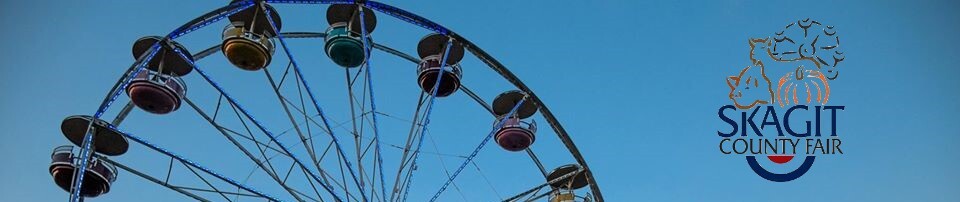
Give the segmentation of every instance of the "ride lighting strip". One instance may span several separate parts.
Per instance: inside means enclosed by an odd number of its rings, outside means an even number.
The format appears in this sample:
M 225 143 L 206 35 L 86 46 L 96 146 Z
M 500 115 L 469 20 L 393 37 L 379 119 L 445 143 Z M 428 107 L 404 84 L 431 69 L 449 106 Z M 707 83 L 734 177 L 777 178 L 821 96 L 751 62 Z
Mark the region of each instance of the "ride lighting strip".
M 366 26 L 363 8 L 362 6 L 358 6 L 361 28 L 361 41 L 364 47 L 365 62 L 364 65 L 366 69 L 366 78 L 369 88 L 371 111 L 377 112 L 375 103 L 374 88 L 372 80 L 372 68 L 370 67 L 371 59 L 371 50 L 369 45 L 372 41 L 369 41 L 368 33 L 365 26 Z M 372 113 L 373 127 L 375 143 L 375 151 L 377 158 L 377 165 L 380 167 L 379 172 L 381 184 L 381 199 L 386 199 L 385 181 L 383 171 L 383 161 L 381 153 L 381 144 L 380 140 L 377 113 Z

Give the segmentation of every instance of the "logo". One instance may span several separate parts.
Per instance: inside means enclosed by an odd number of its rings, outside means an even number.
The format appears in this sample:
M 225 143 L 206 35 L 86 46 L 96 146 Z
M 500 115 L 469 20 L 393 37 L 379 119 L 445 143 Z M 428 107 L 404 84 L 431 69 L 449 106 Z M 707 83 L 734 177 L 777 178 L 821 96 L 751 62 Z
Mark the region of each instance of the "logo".
M 830 84 L 839 78 L 838 64 L 844 60 L 837 29 L 814 20 L 806 19 L 789 24 L 771 36 L 748 39 L 750 64 L 726 79 L 732 104 L 721 106 L 718 112 L 720 120 L 730 126 L 716 132 L 720 136 L 719 149 L 722 155 L 743 156 L 751 169 L 762 178 L 777 182 L 785 182 L 797 179 L 808 172 L 818 156 L 834 156 L 843 154 L 837 118 L 846 106 L 828 104 L 831 93 Z

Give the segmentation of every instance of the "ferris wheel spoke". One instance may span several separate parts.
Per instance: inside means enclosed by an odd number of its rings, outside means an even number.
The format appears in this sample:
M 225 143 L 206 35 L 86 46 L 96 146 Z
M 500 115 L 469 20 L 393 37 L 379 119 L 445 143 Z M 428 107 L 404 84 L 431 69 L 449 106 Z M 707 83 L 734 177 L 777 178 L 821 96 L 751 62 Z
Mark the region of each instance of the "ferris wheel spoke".
M 171 176 L 172 171 L 173 167 L 173 163 L 175 159 L 171 157 L 169 162 L 168 167 L 166 178 L 165 177 L 164 183 L 168 183 Z
M 421 126 L 420 138 L 419 139 L 413 156 L 413 160 L 410 166 L 415 167 L 421 150 L 425 132 L 427 129 L 430 122 L 430 116 L 432 112 L 435 100 L 445 71 L 439 71 L 432 90 L 430 92 L 429 101 L 426 107 L 426 111 L 423 117 L 423 126 Z M 442 50 L 444 50 L 439 64 L 441 68 L 445 68 L 449 57 L 450 51 L 453 44 L 453 38 L 449 38 Z M 415 170 L 411 169 L 407 181 L 407 187 L 404 194 L 404 200 L 406 200 L 406 196 L 409 191 L 409 185 L 411 184 L 414 171 Z M 457 172 L 455 172 L 454 177 L 456 176 Z
M 370 103 L 371 111 L 374 111 L 371 115 L 373 121 L 372 125 L 374 134 L 376 163 L 374 167 L 375 171 L 378 165 L 381 168 L 383 167 L 383 161 L 381 155 L 381 145 L 380 140 L 375 97 L 372 74 L 371 61 L 371 43 L 368 31 L 366 28 L 365 21 L 364 9 L 362 6 L 358 6 L 358 10 L 361 26 L 361 40 L 364 47 L 364 56 L 366 59 L 364 65 L 366 74 L 367 88 L 363 88 L 366 90 L 369 89 Z M 380 168 L 379 177 L 380 175 L 381 192 L 382 199 L 386 197 L 385 182 L 382 170 Z M 373 182 L 370 186 L 374 186 Z
M 320 156 L 319 160 L 317 161 L 323 161 L 323 160 L 327 155 L 332 147 L 333 143 L 331 140 L 325 148 L 324 151 Z M 322 176 L 325 182 L 330 182 L 329 178 L 330 174 L 325 171 L 327 170 L 324 170 L 320 173 L 324 174 Z M 344 188 L 342 184 L 341 186 L 340 184 L 341 188 L 345 189 L 345 186 Z
M 361 119 L 358 126 L 356 118 L 351 121 L 352 127 L 352 132 L 355 142 L 357 157 L 358 168 L 361 172 L 360 178 L 366 180 L 371 187 L 371 199 L 376 195 L 376 181 L 369 180 L 370 175 L 367 175 L 363 165 L 363 160 L 369 150 L 378 140 L 377 130 L 375 122 L 367 115 L 376 116 L 373 114 L 380 114 L 371 107 L 371 111 L 367 111 L 366 106 L 368 92 L 371 92 L 369 87 L 368 82 L 363 83 L 361 95 L 361 98 L 357 98 L 355 93 L 353 93 L 353 85 L 360 79 L 361 72 L 367 72 L 362 68 L 351 78 L 348 68 L 345 73 L 348 90 L 348 99 L 350 103 L 351 111 L 352 116 L 356 116 L 357 108 L 359 104 L 359 111 L 363 113 L 357 119 Z M 362 135 L 367 123 L 374 127 L 375 134 L 373 138 Z M 378 176 L 378 167 L 382 173 L 382 161 L 375 161 L 371 170 L 372 176 Z M 381 196 L 377 196 L 378 199 L 385 195 L 381 186 Z M 365 147 L 363 145 L 363 140 L 369 140 Z M 381 158 L 375 154 L 374 159 Z M 368 75 L 363 79 L 368 80 Z
M 370 199 L 378 198 L 378 199 L 383 197 L 379 196 L 378 197 L 376 190 L 380 190 L 376 187 L 379 174 L 377 173 L 383 173 L 378 171 L 383 168 L 375 165 L 371 170 L 371 174 L 366 176 L 364 179 L 371 187 Z M 370 139 L 363 147 L 360 157 L 361 159 L 367 156 L 372 148 L 375 146 L 375 139 Z M 379 154 L 374 152 L 373 154 L 375 160 Z
M 538 189 L 534 192 L 528 195 L 531 195 L 524 200 L 525 201 L 530 201 L 534 200 L 536 199 L 534 198 L 539 199 L 535 197 L 538 196 L 539 191 L 543 189 L 541 188 Z M 548 193 L 544 193 L 547 194 L 551 192 L 546 192 Z
M 531 195 L 531 197 L 526 200 L 523 201 L 527 202 L 531 202 L 550 195 L 551 194 L 552 194 L 556 192 L 555 190 L 553 191 L 545 192 L 545 193 L 538 195 Z
M 321 170 L 320 173 L 321 177 L 326 184 L 334 185 L 338 188 L 342 189 L 346 189 L 346 186 L 345 186 L 339 182 L 335 181 L 330 181 L 329 179 L 330 173 L 327 173 L 326 170 Z M 321 156 L 319 160 L 322 161 L 327 152 L 332 148 L 333 142 L 332 144 L 332 140 L 327 146 L 324 153 Z M 346 196 L 354 200 L 359 201 L 354 195 L 350 194 Z M 317 192 L 318 198 L 319 199 L 315 199 L 309 198 L 315 201 L 317 200 L 324 201 L 322 197 L 319 196 L 319 192 Z M 314 189 L 315 193 L 317 191 L 315 187 L 316 186 L 312 181 L 308 181 Z M 298 193 L 303 196 L 308 197 L 303 193 L 295 189 L 293 191 Z M 288 170 L 287 176 L 289 176 L 292 170 Z M 276 155 L 269 157 L 272 158 L 276 157 L 280 155 Z M 306 175 L 301 167 L 300 171 Z M 294 162 L 292 165 L 296 165 Z M 286 180 L 286 176 L 284 180 Z
M 219 190 L 216 186 L 212 185 L 207 179 L 198 173 L 191 167 L 189 166 L 185 163 L 181 162 L 187 169 L 208 186 L 212 189 L 218 194 L 228 201 L 232 202 L 232 200 L 224 194 L 224 192 Z
M 216 193 L 226 195 L 231 195 L 239 197 L 239 196 L 250 197 L 255 197 L 259 198 L 260 197 L 252 194 L 250 194 L 234 192 L 221 191 L 206 189 L 190 187 L 182 186 L 174 186 L 174 187 L 186 190 L 196 191 L 203 192 Z
M 298 190 L 293 190 L 293 191 L 310 200 L 316 202 L 324 202 L 324 201 L 320 195 L 320 192 L 312 182 L 313 181 L 309 181 L 313 189 L 315 194 L 316 194 L 317 198 L 309 197 L 311 196 Z
M 313 133 L 311 128 L 311 124 L 305 124 L 308 136 L 307 140 L 309 141 L 310 149 L 308 152 L 310 152 L 312 156 L 316 157 L 316 145 L 314 144 Z M 296 109 L 302 117 L 305 122 L 312 118 L 304 111 L 298 108 L 287 99 L 284 96 L 282 100 L 281 98 L 281 103 L 287 102 Z M 296 85 L 301 108 L 306 108 L 305 100 L 304 99 L 302 86 L 298 84 Z M 319 167 L 320 160 L 313 159 L 314 163 L 322 173 L 322 168 Z M 291 62 L 288 66 L 284 74 L 285 78 L 291 68 L 293 63 Z M 295 75 L 297 80 L 303 79 L 298 76 L 300 75 Z M 299 123 L 294 123 L 292 124 L 296 125 Z M 304 144 L 308 144 L 305 141 Z M 282 84 L 282 79 L 281 80 L 281 86 Z M 327 180 L 324 178 L 325 182 Z
M 273 197 L 243 184 L 241 184 L 236 181 L 221 175 L 199 164 L 158 146 L 148 142 L 141 138 L 132 134 L 120 131 L 118 133 L 131 140 L 135 142 L 145 146 L 153 150 L 173 158 L 187 165 L 200 170 L 232 185 L 239 187 L 244 190 L 272 201 L 280 201 L 274 197 Z
M 119 168 L 130 173 L 154 183 L 160 185 L 196 200 L 206 202 L 210 202 L 210 200 L 204 198 L 179 187 L 171 185 L 165 181 L 161 181 L 161 180 L 155 177 L 151 176 L 132 168 L 125 165 L 121 163 L 99 155 L 96 155 L 98 159 L 114 165 Z
M 225 128 L 220 126 L 209 116 L 205 113 L 194 103 L 189 99 L 185 97 L 184 101 L 189 105 L 196 111 L 206 120 L 212 125 L 226 138 L 260 168 L 288 192 L 300 201 L 303 201 L 297 195 L 293 193 L 293 189 L 286 185 L 286 183 L 280 181 L 274 170 L 272 170 L 272 166 L 270 166 L 271 170 L 261 161 L 256 157 L 245 147 L 236 140 L 236 139 L 226 132 Z M 260 150 L 262 155 L 263 150 Z M 256 142 L 258 144 L 262 143 Z
M 320 170 L 320 174 L 321 178 L 327 184 L 332 184 L 342 189 L 346 189 L 343 185 L 335 181 L 331 181 L 328 179 L 330 174 L 325 171 L 327 170 Z M 323 159 L 332 147 L 333 143 L 331 140 L 324 150 L 318 161 L 323 161 Z M 271 156 L 266 159 L 272 159 L 280 156 L 283 153 L 278 153 Z M 287 178 L 292 170 L 288 170 L 287 176 L 284 179 L 284 183 Z M 320 201 L 323 201 L 322 196 L 321 198 L 318 193 L 318 197 Z M 248 175 L 248 177 L 253 174 L 254 171 L 251 171 Z M 315 190 L 315 186 L 312 181 L 309 181 L 314 188 Z M 350 197 L 355 198 L 354 196 L 348 195 Z M 292 165 L 296 165 L 295 161 Z M 300 191 L 294 190 L 298 192 Z
M 354 140 L 355 152 L 357 156 L 356 161 L 357 168 L 359 173 L 359 177 L 361 180 L 357 182 L 358 186 L 364 186 L 362 180 L 364 175 L 363 168 L 362 159 L 360 156 L 360 139 L 362 135 L 357 128 L 357 123 L 356 119 L 351 119 L 350 122 L 352 126 L 351 135 Z M 345 80 L 347 88 L 347 94 L 350 112 L 351 116 L 356 116 L 356 107 L 354 103 L 353 84 L 350 79 L 350 73 L 349 69 L 344 68 L 346 78 Z
M 396 196 L 403 201 L 406 201 L 407 196 L 409 192 L 409 187 L 411 186 L 413 173 L 419 166 L 415 163 L 419 157 L 423 152 L 420 148 L 422 144 L 425 133 L 429 130 L 425 129 L 426 111 L 424 111 L 424 116 L 420 117 L 420 119 L 412 124 L 414 127 L 412 132 L 413 142 L 406 147 L 405 151 L 410 151 L 412 152 L 409 158 L 405 159 L 400 166 L 408 166 L 405 171 L 403 178 L 402 186 L 399 190 L 401 191 L 402 195 Z M 416 142 L 418 147 L 414 148 L 412 144 Z M 433 103 L 429 103 L 427 107 L 428 107 Z
M 283 152 L 289 154 L 291 159 L 292 159 L 307 170 L 306 167 L 299 158 L 298 158 L 285 146 L 268 130 L 249 113 L 238 104 L 236 100 L 231 97 L 211 78 L 199 68 L 196 64 L 189 60 L 187 60 L 196 72 L 205 80 L 226 98 L 229 103 L 239 111 L 256 126 L 262 132 L 280 147 Z M 330 190 L 328 186 L 323 186 L 327 192 L 336 199 L 340 198 L 337 194 Z M 319 183 L 323 183 L 317 175 L 312 172 L 309 172 L 312 179 Z M 186 59 L 187 57 L 180 49 L 175 47 L 174 51 L 178 53 L 180 57 Z
M 335 127 L 339 127 L 345 129 L 343 125 L 344 125 L 350 122 L 351 121 L 343 121 L 335 126 Z M 328 147 L 320 157 L 319 161 L 318 162 L 322 161 L 323 157 L 326 155 L 330 145 L 328 145 Z M 353 118 L 353 120 L 361 118 L 370 112 L 365 112 L 358 116 Z M 312 141 L 315 136 L 316 138 L 316 136 L 312 134 L 307 138 Z M 295 106 L 293 106 L 294 109 L 302 113 L 303 111 Z M 311 119 L 312 120 L 307 120 L 309 121 L 314 123 L 314 124 L 319 126 L 319 123 L 316 123 L 316 121 Z M 331 143 L 332 145 L 332 140 Z
M 416 123 L 412 121 L 381 112 L 375 112 L 378 114 L 390 118 L 410 123 L 415 126 L 422 126 L 422 124 Z M 466 156 L 457 155 L 432 152 L 421 151 L 420 154 L 426 154 L 446 156 L 460 158 L 466 158 Z M 414 150 L 411 148 L 406 148 L 402 146 L 390 144 L 387 144 L 389 147 L 401 150 L 405 152 L 410 152 Z M 345 125 L 351 122 L 347 121 L 343 121 L 334 126 L 335 127 L 346 130 L 351 130 L 345 127 Z M 367 114 L 373 112 L 365 112 L 365 113 L 352 118 L 357 119 L 361 118 Z M 317 126 L 321 125 L 315 121 L 317 120 L 309 119 L 308 122 L 310 122 Z M 291 105 L 297 112 L 303 113 L 302 109 L 297 108 L 295 105 Z M 307 138 L 311 140 L 316 137 L 314 134 Z M 321 162 L 326 153 L 326 151 L 320 158 Z M 288 104 L 293 102 L 287 99 Z M 411 129 L 411 131 L 420 131 L 415 129 Z M 270 158 L 272 158 L 280 154 L 276 154 Z M 371 141 L 373 140 L 369 138 L 364 138 Z M 407 162 L 408 164 L 411 159 L 408 159 Z M 425 101 L 425 100 L 421 98 L 421 101 Z M 368 144 L 368 150 L 370 147 L 368 142 Z M 287 131 L 292 131 L 292 127 L 291 129 Z M 306 124 L 301 122 L 300 124 Z
M 440 163 L 440 167 L 441 167 L 445 175 L 448 179 L 451 175 L 448 169 L 447 168 L 445 161 L 443 160 L 443 156 L 439 155 L 436 155 Z M 467 201 L 467 200 L 462 191 L 456 183 L 452 183 L 452 184 L 454 188 L 461 198 L 465 201 Z M 440 153 L 439 149 L 432 135 L 430 137 L 431 145 L 433 146 L 434 150 L 436 153 Z M 498 196 L 499 198 L 499 193 Z
M 344 160 L 345 156 L 343 155 L 336 155 L 338 163 L 337 166 L 339 167 L 341 183 L 346 186 L 347 184 L 348 186 L 346 174 L 344 172 L 344 162 L 349 161 L 345 159 Z M 348 195 L 351 195 L 349 191 L 350 190 L 345 187 L 343 187 L 344 192 Z M 349 198 L 348 197 L 348 202 L 349 202 Z M 336 143 L 333 144 L 336 145 Z M 339 149 L 338 152 L 340 152 Z
M 574 171 L 558 177 L 541 184 L 521 193 L 507 199 L 503 201 L 506 202 L 511 201 L 515 201 L 518 199 L 536 192 L 545 187 L 552 184 L 563 181 L 587 171 L 587 170 L 581 168 Z M 559 190 L 552 190 L 552 191 L 545 193 L 541 196 L 535 197 L 527 201 L 535 200 L 543 197 L 549 194 L 555 192 Z
M 222 95 L 219 95 L 213 115 L 211 121 L 212 119 L 214 123 L 216 121 L 219 114 L 219 113 L 221 106 L 223 98 Z M 217 125 L 215 125 L 215 127 L 220 127 Z
M 384 201 L 387 199 L 384 199 L 385 194 L 385 190 L 382 188 L 386 186 L 381 181 L 381 188 L 377 189 L 375 180 L 379 176 L 383 176 L 378 174 L 380 173 L 384 173 L 382 171 L 382 166 L 378 166 L 373 168 L 372 177 L 367 179 L 370 182 L 371 186 L 371 199 L 374 201 Z M 376 192 L 379 190 L 381 194 L 381 196 L 377 196 Z M 377 153 L 373 155 L 381 155 Z
M 290 163 L 290 168 L 287 168 L 287 172 L 288 173 L 283 176 L 283 180 L 279 183 L 282 183 L 282 186 L 286 186 L 287 182 L 290 178 L 290 174 L 293 174 L 293 169 L 296 168 L 297 164 L 295 163 Z M 307 179 L 307 181 L 310 185 L 310 188 L 313 188 L 313 192 L 317 194 L 317 198 L 321 198 L 319 189 L 317 191 L 317 186 L 312 183 L 314 182 Z M 308 196 L 295 190 L 292 191 L 300 194 L 310 199 L 313 199 L 313 201 L 318 201 L 315 199 L 311 198 Z M 296 199 L 299 201 L 303 201 L 303 199 Z M 295 193 L 290 193 L 293 194 Z
M 499 192 L 498 192 L 489 179 L 483 172 L 480 168 L 480 166 L 476 164 L 477 160 L 475 158 L 472 162 L 471 160 L 470 162 L 486 183 L 495 194 L 496 196 L 502 200 L 503 200 L 503 198 Z
M 307 139 L 299 127 L 296 120 L 293 116 L 286 102 L 284 102 L 284 99 L 279 89 L 270 73 L 267 71 L 262 71 L 264 72 L 280 103 L 290 121 L 298 135 L 302 144 L 309 155 L 312 163 L 318 170 L 322 170 L 322 167 L 320 165 L 314 152 L 313 153 L 312 145 L 307 143 Z
M 231 107 L 236 116 L 239 121 L 243 126 L 246 131 L 246 133 L 251 139 L 253 141 L 257 142 L 256 137 L 246 122 L 240 114 L 237 106 L 231 103 Z M 255 144 L 256 147 L 267 166 L 265 167 L 269 169 L 271 175 L 277 176 L 277 172 L 272 164 L 270 160 L 266 155 L 265 149 L 258 144 Z M 289 156 L 290 154 L 287 152 L 279 152 Z
M 286 55 L 292 64 L 294 70 L 298 76 L 300 84 L 305 88 L 315 108 L 321 116 L 322 119 L 327 129 L 331 133 L 331 137 L 334 141 L 338 153 L 344 161 L 342 161 L 346 166 L 352 178 L 360 192 L 360 194 L 366 202 L 365 194 L 365 190 L 357 178 L 357 176 L 350 162 L 346 160 L 346 156 L 331 128 L 323 113 L 322 109 L 316 99 L 315 96 L 310 89 L 310 85 L 308 84 L 301 71 L 283 36 L 278 34 L 277 37 Z M 273 18 L 267 18 L 267 20 L 274 32 L 279 33 L 276 22 L 274 22 Z M 270 9 L 264 9 L 266 17 L 271 15 Z M 262 6 L 266 4 L 261 4 Z
M 352 118 L 352 119 L 337 123 L 334 121 L 332 121 L 336 123 L 333 127 L 338 128 L 349 131 L 350 129 L 345 127 L 345 125 L 357 119 L 360 119 L 367 115 L 371 113 L 372 112 L 365 112 L 353 117 Z M 315 126 L 319 127 L 323 127 L 320 122 L 319 124 L 314 118 L 310 117 L 308 117 L 306 121 L 298 123 L 302 125 L 306 124 L 311 123 Z M 298 112 L 305 114 L 302 109 L 299 108 L 295 106 L 290 106 L 293 108 Z M 308 140 L 311 140 L 317 136 L 312 134 L 308 137 Z M 288 103 L 292 103 L 291 101 L 285 98 L 284 98 Z M 330 133 L 324 130 L 324 133 L 329 135 Z M 313 117 L 320 116 L 318 115 L 317 115 Z
M 258 141 L 250 135 L 241 133 L 226 127 L 220 125 L 216 125 L 213 127 L 217 128 L 222 129 L 227 132 L 234 135 L 234 136 L 238 136 L 255 143 L 260 146 L 261 146 L 265 149 L 268 149 L 272 151 L 277 153 L 279 155 L 283 155 L 287 157 L 289 157 L 290 156 L 286 154 L 270 145 L 270 142 L 265 143 L 261 141 Z
M 347 189 L 346 185 L 336 181 L 337 180 L 328 180 L 327 176 L 331 176 L 331 174 L 326 172 L 327 171 L 322 171 L 323 176 L 325 181 L 329 184 L 333 184 L 338 186 L 341 189 L 345 190 Z M 323 159 L 333 146 L 333 141 L 330 141 L 329 143 L 324 150 L 324 151 L 320 158 L 320 161 L 324 160 Z M 352 200 L 361 201 L 351 194 L 347 194 L 348 197 L 354 199 Z M 345 177 L 341 179 L 345 180 Z
M 284 71 L 284 73 L 281 77 L 278 83 L 278 84 L 273 88 L 278 89 L 283 86 L 283 84 L 289 73 L 292 66 L 292 62 L 289 62 L 287 66 Z M 268 70 L 265 70 L 266 73 L 269 74 Z M 298 86 L 297 85 L 298 89 L 300 88 L 299 84 Z M 302 98 L 302 95 L 301 96 Z
M 412 145 L 416 136 L 415 133 L 418 126 L 422 125 L 417 121 L 420 115 L 420 112 L 426 100 L 425 97 L 426 97 L 425 93 L 421 92 L 415 109 L 411 123 L 410 129 L 407 136 L 406 142 L 401 149 L 403 150 L 402 155 L 400 159 L 400 164 L 398 167 L 393 186 L 391 190 L 390 201 L 394 201 L 396 194 L 399 190 L 401 183 L 401 175 L 402 175 L 407 162 L 409 156 L 411 151 Z
M 311 187 L 314 192 L 317 196 L 322 202 L 322 197 L 319 192 L 314 182 L 308 179 L 309 180 L 306 180 Z M 296 163 L 291 163 L 291 165 L 286 174 L 283 180 L 284 184 L 288 180 L 290 175 L 291 175 L 294 168 L 296 168 Z M 318 201 L 317 200 L 312 198 L 305 194 L 301 192 L 294 190 L 297 193 L 299 193 L 305 197 L 306 197 L 314 201 Z M 301 168 L 300 170 L 304 173 L 305 177 L 307 175 L 306 172 L 308 171 L 306 171 Z M 321 175 L 323 175 L 322 173 L 321 171 Z M 304 200 L 299 200 L 302 201 Z
M 430 201 L 432 202 L 437 200 L 437 199 L 456 178 L 460 174 L 467 164 L 471 162 L 472 160 L 493 136 L 495 132 L 505 124 L 508 119 L 501 119 L 495 126 L 487 135 L 468 157 L 454 173 L 441 187 L 433 196 Z M 511 109 L 512 110 L 503 117 L 510 117 L 514 115 L 517 111 L 520 106 L 524 103 L 529 96 L 525 96 Z

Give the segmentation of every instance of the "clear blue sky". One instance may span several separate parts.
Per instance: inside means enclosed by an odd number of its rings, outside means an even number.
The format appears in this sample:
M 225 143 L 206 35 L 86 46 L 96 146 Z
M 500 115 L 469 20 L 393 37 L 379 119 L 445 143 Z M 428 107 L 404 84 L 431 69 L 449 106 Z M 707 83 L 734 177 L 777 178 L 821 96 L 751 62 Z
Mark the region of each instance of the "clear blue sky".
M 566 128 L 587 159 L 608 201 L 960 201 L 960 149 L 957 129 L 960 94 L 959 64 L 960 24 L 956 1 L 812 1 L 775 3 L 763 1 L 633 1 L 611 2 L 573 1 L 388 1 L 387 3 L 427 17 L 467 37 L 505 64 L 542 98 Z M 222 5 L 224 1 L 6 1 L 0 2 L 0 36 L 5 42 L 0 51 L 0 112 L 5 133 L 0 149 L 6 158 L 0 172 L 0 200 L 5 201 L 65 201 L 69 195 L 54 185 L 47 170 L 51 148 L 69 143 L 59 131 L 60 120 L 72 114 L 92 114 L 107 89 L 133 60 L 129 50 L 134 40 L 145 35 L 163 35 L 190 19 Z M 842 65 L 843 76 L 832 82 L 831 104 L 848 106 L 839 119 L 844 155 L 819 158 L 807 175 L 788 183 L 772 183 L 755 175 L 741 157 L 720 155 L 716 131 L 727 127 L 716 115 L 718 107 L 729 103 L 725 78 L 748 64 L 746 38 L 768 36 L 791 21 L 809 17 L 838 27 L 847 58 Z M 172 115 L 159 116 L 137 111 L 120 127 L 241 181 L 255 167 L 186 105 Z M 496 186 L 493 192 L 472 165 L 457 181 L 462 191 L 447 190 L 441 201 L 484 201 L 496 200 L 543 182 L 524 153 L 509 153 L 489 143 L 476 160 L 484 175 Z M 441 153 L 468 154 L 488 131 L 493 119 L 461 92 L 438 102 L 429 131 Z M 245 72 L 231 66 L 218 53 L 199 63 L 274 132 L 291 127 L 268 88 L 261 72 Z M 324 56 L 321 40 L 290 40 L 290 45 L 323 105 L 337 122 L 347 119 L 342 71 Z M 377 51 L 373 63 L 379 110 L 409 119 L 417 94 L 414 65 Z M 180 201 L 189 199 L 123 171 L 110 194 L 88 201 Z M 425 201 L 443 182 L 442 166 L 452 170 L 463 159 L 424 155 L 410 201 Z M 425 31 L 379 13 L 380 24 L 374 35 L 378 41 L 410 54 Z M 323 31 L 325 5 L 278 5 L 286 31 Z M 464 61 L 465 83 L 487 100 L 511 87 L 477 60 L 469 56 Z M 114 159 L 162 178 L 169 159 L 133 142 L 129 153 Z M 534 148 L 550 168 L 573 162 L 548 127 L 541 127 Z M 194 53 L 219 42 L 221 22 L 178 40 Z M 211 110 L 217 98 L 212 88 L 195 73 L 186 77 L 190 98 Z M 407 124 L 382 116 L 384 142 L 402 144 Z M 285 195 L 261 173 L 252 177 L 248 183 L 274 195 Z M 172 181 L 202 187 L 183 167 L 175 168 Z M 384 147 L 386 165 L 395 168 L 400 150 Z M 287 61 L 279 49 L 271 69 L 276 75 Z M 127 99 L 123 96 L 106 117 L 112 117 Z M 434 150 L 428 139 L 424 148 Z

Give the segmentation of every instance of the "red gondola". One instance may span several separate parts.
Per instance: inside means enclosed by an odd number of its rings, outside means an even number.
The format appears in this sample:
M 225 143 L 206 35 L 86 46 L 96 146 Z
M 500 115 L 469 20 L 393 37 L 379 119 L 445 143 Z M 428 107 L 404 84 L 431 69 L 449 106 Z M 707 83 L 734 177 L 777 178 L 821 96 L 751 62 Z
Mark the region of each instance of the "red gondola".
M 536 126 L 536 122 L 528 122 L 522 121 L 516 116 L 510 117 L 498 119 L 498 122 L 502 120 L 505 122 L 497 131 L 495 138 L 498 144 L 503 148 L 509 151 L 521 151 L 527 148 L 534 143 L 535 139 Z
M 184 82 L 178 77 L 169 76 L 146 70 L 143 70 L 133 79 L 126 89 L 128 95 L 134 104 L 145 111 L 156 114 L 166 114 L 178 109 L 186 92 Z
M 83 182 L 84 186 L 80 189 L 80 194 L 85 197 L 96 197 L 108 193 L 112 184 L 116 179 L 117 170 L 115 166 L 98 158 L 92 158 L 89 162 L 88 167 L 86 170 Z M 70 192 L 76 169 L 81 158 L 73 154 L 73 146 L 66 145 L 55 148 L 51 156 L 52 160 L 49 170 L 56 184 L 64 190 Z
M 443 35 L 434 33 L 426 36 L 419 41 L 417 50 L 421 60 L 418 67 L 418 83 L 423 91 L 429 93 L 433 93 L 438 77 L 442 77 L 436 92 L 436 97 L 445 97 L 451 95 L 459 89 L 462 76 L 462 72 L 458 63 L 463 57 L 464 53 L 464 49 L 462 45 L 458 43 L 451 43 L 449 52 L 445 50 L 449 41 L 448 37 Z M 441 65 L 442 61 L 446 61 L 446 63 Z M 446 53 L 446 59 L 443 58 Z

